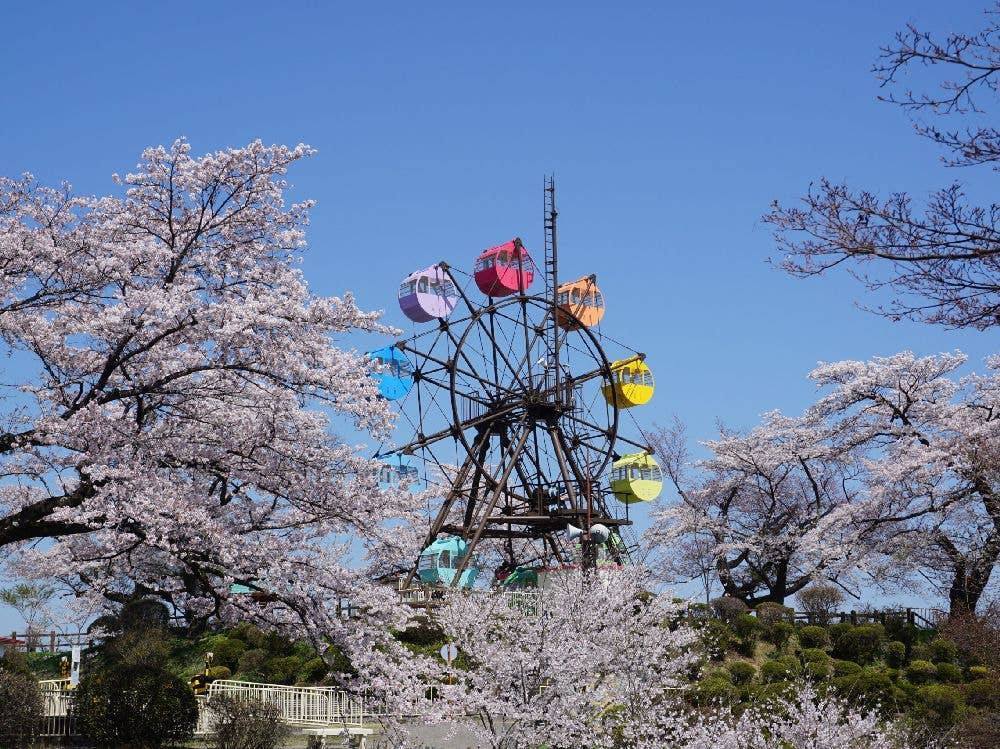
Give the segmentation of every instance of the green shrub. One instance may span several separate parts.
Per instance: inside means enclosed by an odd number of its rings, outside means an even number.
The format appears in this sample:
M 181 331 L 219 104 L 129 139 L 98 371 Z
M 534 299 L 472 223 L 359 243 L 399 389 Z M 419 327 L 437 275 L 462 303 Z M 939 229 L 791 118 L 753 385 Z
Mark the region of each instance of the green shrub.
M 966 703 L 973 707 L 995 711 L 1000 710 L 1000 681 L 992 678 L 987 678 L 969 682 L 960 688 Z
M 708 668 L 701 675 L 701 680 L 705 681 L 721 679 L 732 683 L 733 679 L 731 672 L 726 666 Z
M 801 651 L 802 658 L 804 662 L 809 663 L 809 662 L 828 663 L 832 660 L 830 655 L 825 650 L 818 648 L 806 648 Z
M 121 747 L 125 746 L 158 747 L 187 740 L 192 736 L 197 718 L 197 707 L 194 694 L 184 681 L 159 666 L 117 664 L 106 668 L 86 672 L 76 690 L 74 703 L 78 729 L 93 745 L 100 747 Z
M 772 659 L 766 661 L 761 665 L 760 670 L 761 680 L 766 683 L 771 683 L 781 681 L 789 681 L 798 675 L 798 670 L 797 665 L 793 667 L 786 659 Z
M 752 682 L 756 675 L 757 671 L 753 664 L 743 661 L 734 661 L 727 664 L 733 683 L 740 685 L 748 684 Z
M 735 635 L 741 640 L 756 639 L 758 638 L 764 627 L 761 621 L 749 614 L 741 614 L 733 619 L 730 626 Z
M 735 646 L 736 642 L 734 635 L 727 625 L 718 619 L 710 619 L 699 631 L 699 638 L 705 650 L 713 661 L 721 661 L 725 659 L 727 652 Z
M 296 676 L 302 668 L 304 664 L 303 660 L 298 656 L 291 656 L 275 658 L 268 661 L 265 674 L 269 682 L 279 684 L 284 684 L 289 685 L 294 683 Z
M 924 684 L 933 681 L 937 678 L 937 668 L 933 663 L 923 660 L 913 660 L 906 669 L 907 678 L 914 684 Z
M 833 672 L 831 666 L 827 663 L 815 661 L 805 663 L 805 674 L 810 678 L 817 681 L 829 678 Z
M 916 660 L 932 661 L 933 656 L 931 650 L 927 644 L 917 644 L 911 647 L 910 656 L 911 661 Z
M 229 637 L 242 641 L 246 645 L 248 649 L 263 649 L 266 639 L 265 634 L 253 625 L 247 622 L 241 622 L 229 632 Z
M 879 653 L 885 640 L 885 633 L 882 625 L 872 624 L 866 624 L 854 628 L 850 631 L 847 631 L 835 641 L 833 649 L 834 655 L 839 658 L 865 664 L 871 663 Z
M 862 667 L 853 661 L 835 660 L 833 662 L 834 675 L 838 677 L 846 676 L 858 673 L 862 670 Z
M 766 625 L 770 625 L 780 622 L 791 623 L 794 618 L 794 610 L 775 602 L 769 602 L 765 601 L 757 605 L 754 609 L 759 620 Z
M 350 660 L 339 648 L 334 645 L 329 645 L 324 652 L 323 660 L 329 665 L 329 671 L 335 673 L 348 674 L 352 675 L 357 673 Z M 462 658 L 464 654 L 460 653 L 459 657 Z
M 740 691 L 728 680 L 717 678 L 697 682 L 688 693 L 689 697 L 694 704 L 702 706 L 723 704 L 724 705 L 737 701 Z
M 239 659 L 237 672 L 243 676 L 260 678 L 264 676 L 265 666 L 269 657 L 267 652 L 262 649 L 252 649 L 244 652 Z
M 953 663 L 957 659 L 958 653 L 958 648 L 956 643 L 949 639 L 938 637 L 931 642 L 929 646 L 931 651 L 933 663 Z
M 759 706 L 776 705 L 780 710 L 782 705 L 786 704 L 791 694 L 795 692 L 797 686 L 794 682 L 781 681 L 777 681 L 754 686 L 750 688 L 748 697 Z
M 321 681 L 326 676 L 328 669 L 324 659 L 317 657 L 309 660 L 304 663 L 298 675 L 301 682 L 314 683 Z
M 211 746 L 215 749 L 274 749 L 282 745 L 289 730 L 281 718 L 280 710 L 275 705 L 255 700 L 242 700 L 227 696 L 212 698 L 211 709 L 216 717 L 215 730 L 211 738 Z
M 846 633 L 853 631 L 855 625 L 845 622 L 834 624 L 827 627 L 826 630 L 830 639 L 831 643 L 835 643 Z
M 838 694 L 851 701 L 870 707 L 881 704 L 884 708 L 893 705 L 896 701 L 894 685 L 887 674 L 874 668 L 864 668 L 855 673 L 835 678 L 832 683 Z
M 961 669 L 955 664 L 947 662 L 941 662 L 936 664 L 937 669 L 937 679 L 943 683 L 959 683 L 963 680 Z
M 932 721 L 938 721 L 951 722 L 962 703 L 962 695 L 955 687 L 944 685 L 930 685 L 922 687 L 918 690 L 918 698 L 928 718 Z
M 722 596 L 711 601 L 711 605 L 713 610 L 718 617 L 725 622 L 730 622 L 749 611 L 747 604 L 740 599 L 728 596 Z
M 799 643 L 804 648 L 814 649 L 815 648 L 827 648 L 830 644 L 830 635 L 824 627 L 813 625 L 807 625 L 798 630 L 798 635 Z
M 213 663 L 220 666 L 224 666 L 229 668 L 231 672 L 238 671 L 239 659 L 248 648 L 246 643 L 239 639 L 224 636 L 213 638 L 208 644 L 208 648 L 213 654 Z
M 135 599 L 125 604 L 118 616 L 121 628 L 125 630 L 137 630 L 144 631 L 152 629 L 166 631 L 169 624 L 169 611 L 166 605 L 160 601 L 152 599 Z
M 35 676 L 7 666 L 16 659 L 12 657 L 0 663 L 0 745 L 8 749 L 16 749 L 31 746 L 38 732 L 43 712 L 43 702 Z
M 737 650 L 743 655 L 750 658 L 754 657 L 758 640 L 763 628 L 763 624 L 755 617 L 749 614 L 741 614 L 730 623 L 731 627 L 738 640 Z
M 968 669 L 968 679 L 971 681 L 990 678 L 992 674 L 989 668 L 984 666 L 970 666 Z
M 886 663 L 893 668 L 899 668 L 903 666 L 905 662 L 906 648 L 905 642 L 897 641 L 891 641 L 884 647 L 883 652 Z
M 225 666 L 214 666 L 207 669 L 206 675 L 213 680 L 226 679 L 231 678 L 231 672 L 229 668 Z
M 779 649 L 784 648 L 794 632 L 794 626 L 786 621 L 777 621 L 768 625 L 764 633 L 764 639 L 768 642 L 775 645 Z

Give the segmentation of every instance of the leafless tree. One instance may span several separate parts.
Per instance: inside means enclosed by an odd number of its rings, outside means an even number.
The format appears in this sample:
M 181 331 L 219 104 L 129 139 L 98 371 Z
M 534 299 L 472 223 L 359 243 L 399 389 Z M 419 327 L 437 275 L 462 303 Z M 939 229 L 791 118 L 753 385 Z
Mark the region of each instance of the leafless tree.
M 916 207 L 909 193 L 899 192 L 883 197 L 824 179 L 812 186 L 798 205 L 787 206 L 775 201 L 763 220 L 774 227 L 777 247 L 784 255 L 777 263 L 794 276 L 813 276 L 842 265 L 872 289 L 888 288 L 893 300 L 876 311 L 894 319 L 909 318 L 956 328 L 985 329 L 1000 325 L 1000 204 L 973 204 L 957 182 L 934 192 L 924 206 Z M 899 106 L 915 116 L 917 133 L 945 149 L 944 162 L 951 167 L 993 165 L 1000 161 L 1000 131 L 988 122 L 985 107 L 997 94 L 1000 68 L 1000 2 L 987 12 L 987 27 L 975 34 L 953 33 L 941 38 L 910 25 L 884 48 L 874 69 L 887 93 L 881 99 Z M 926 94 L 898 88 L 901 76 L 916 66 L 937 77 Z M 949 128 L 936 125 L 947 120 Z

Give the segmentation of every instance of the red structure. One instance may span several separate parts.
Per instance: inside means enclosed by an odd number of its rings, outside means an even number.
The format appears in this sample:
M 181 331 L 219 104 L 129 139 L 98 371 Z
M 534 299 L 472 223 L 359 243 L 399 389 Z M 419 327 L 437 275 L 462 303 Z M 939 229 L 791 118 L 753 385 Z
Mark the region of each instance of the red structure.
M 535 266 L 519 238 L 515 238 L 507 243 L 487 249 L 477 257 L 474 267 L 474 279 L 479 289 L 485 294 L 491 297 L 502 297 L 527 290 L 534 278 Z

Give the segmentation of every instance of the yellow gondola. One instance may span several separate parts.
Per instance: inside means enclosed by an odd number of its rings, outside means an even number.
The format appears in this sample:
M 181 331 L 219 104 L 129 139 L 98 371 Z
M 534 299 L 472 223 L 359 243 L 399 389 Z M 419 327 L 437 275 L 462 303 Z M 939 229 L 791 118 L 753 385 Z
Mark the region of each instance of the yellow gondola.
M 637 357 L 611 362 L 612 382 L 606 382 L 602 387 L 602 392 L 607 402 L 613 406 L 616 401 L 619 408 L 627 408 L 648 403 L 653 396 L 655 387 L 652 371 L 645 362 Z
M 650 501 L 654 499 L 660 494 L 663 484 L 663 474 L 657 462 L 646 451 L 624 456 L 613 462 L 611 474 L 611 489 L 616 499 L 626 504 Z
M 557 324 L 565 330 L 577 330 L 583 327 L 591 327 L 599 323 L 605 312 L 604 299 L 596 284 L 596 275 L 591 275 L 572 282 L 561 284 L 557 290 Z

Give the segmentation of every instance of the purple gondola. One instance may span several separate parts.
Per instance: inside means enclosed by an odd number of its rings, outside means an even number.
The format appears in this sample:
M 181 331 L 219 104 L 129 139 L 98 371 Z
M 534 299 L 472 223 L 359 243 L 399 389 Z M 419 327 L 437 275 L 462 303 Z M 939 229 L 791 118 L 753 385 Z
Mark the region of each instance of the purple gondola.
M 398 299 L 401 310 L 408 318 L 416 322 L 426 322 L 436 318 L 446 318 L 455 308 L 458 298 L 457 290 L 447 274 L 437 265 L 411 273 L 400 285 Z

